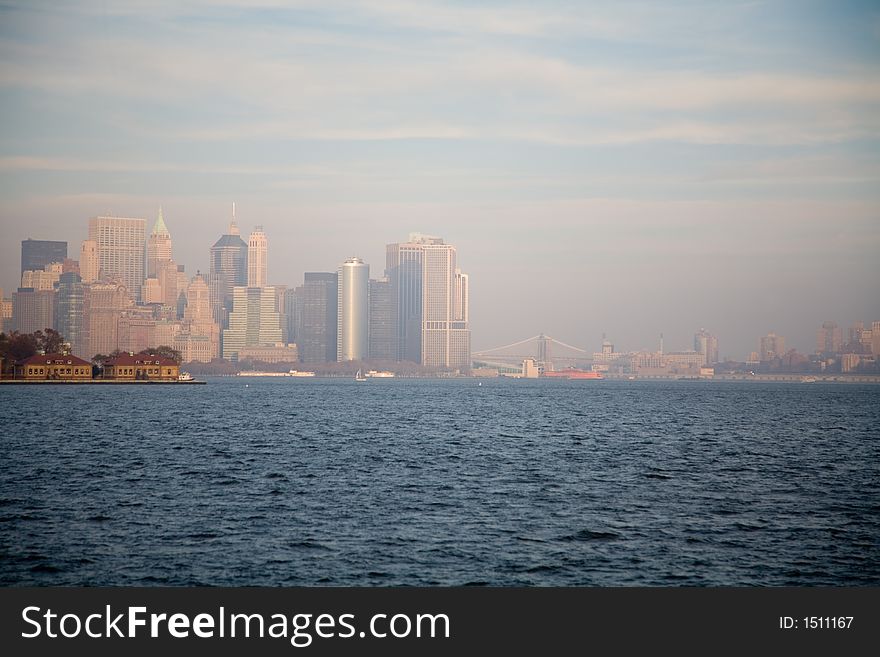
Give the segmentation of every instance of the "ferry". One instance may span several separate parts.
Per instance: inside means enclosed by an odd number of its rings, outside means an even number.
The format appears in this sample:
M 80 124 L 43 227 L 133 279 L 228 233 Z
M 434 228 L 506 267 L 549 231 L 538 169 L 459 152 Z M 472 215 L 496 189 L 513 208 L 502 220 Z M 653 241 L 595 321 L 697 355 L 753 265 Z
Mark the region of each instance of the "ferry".
M 288 373 L 288 376 L 295 377 L 315 377 L 316 375 L 314 371 L 300 371 L 291 369 Z
M 366 373 L 366 377 L 373 378 L 391 378 L 395 377 L 395 373 L 388 371 L 381 371 L 371 370 Z
M 250 377 L 285 377 L 290 375 L 285 372 L 272 372 L 250 371 L 242 371 L 238 372 L 237 376 Z
M 187 382 L 194 381 L 194 377 L 188 372 L 183 371 L 179 373 L 178 381 L 183 382 Z

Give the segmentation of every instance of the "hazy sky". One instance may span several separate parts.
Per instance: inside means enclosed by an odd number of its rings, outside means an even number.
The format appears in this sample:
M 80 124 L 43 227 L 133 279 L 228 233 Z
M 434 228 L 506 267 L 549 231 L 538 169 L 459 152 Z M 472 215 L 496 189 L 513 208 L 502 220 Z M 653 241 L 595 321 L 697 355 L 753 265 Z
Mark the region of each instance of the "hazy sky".
M 174 241 L 175 257 L 191 273 L 208 268 L 208 248 L 225 229 L 234 200 L 243 234 L 262 223 L 268 236 L 270 282 L 296 286 L 306 270 L 330 270 L 351 254 L 365 257 L 375 278 L 384 270 L 384 245 L 416 231 L 440 235 L 458 247 L 460 266 L 471 275 L 473 348 L 495 347 L 542 331 L 574 345 L 596 350 L 605 331 L 620 349 L 654 347 L 662 330 L 667 350 L 692 347 L 693 332 L 703 326 L 719 337 L 721 354 L 739 358 L 756 349 L 758 336 L 774 330 L 803 351 L 812 351 L 820 322 L 880 321 L 880 6 L 871 2 L 517 2 L 175 1 L 42 3 L 30 1 L 0 4 L 0 284 L 8 295 L 18 284 L 20 239 L 65 239 L 76 258 L 91 215 L 110 213 L 154 219 L 161 204 Z

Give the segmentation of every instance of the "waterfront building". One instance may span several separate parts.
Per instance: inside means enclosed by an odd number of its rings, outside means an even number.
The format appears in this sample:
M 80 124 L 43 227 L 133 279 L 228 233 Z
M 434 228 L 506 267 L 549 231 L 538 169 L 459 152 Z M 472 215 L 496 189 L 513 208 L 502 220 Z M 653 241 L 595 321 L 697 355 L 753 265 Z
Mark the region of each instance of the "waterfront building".
M 64 338 L 69 345 L 73 353 L 84 354 L 88 351 L 88 339 L 85 330 L 84 305 L 84 290 L 80 275 L 76 273 L 69 272 L 61 275 L 57 286 L 54 311 L 55 315 L 54 327 Z
M 280 344 L 273 346 L 253 346 L 241 348 L 238 353 L 238 362 L 249 360 L 273 364 L 280 363 L 296 363 L 299 359 L 297 345 L 293 344 Z
M 782 356 L 785 354 L 785 338 L 772 332 L 767 335 L 760 338 L 760 347 L 759 356 L 761 362 L 769 361 Z
M 842 336 L 842 330 L 834 321 L 827 321 L 823 323 L 821 328 L 817 330 L 816 353 L 820 354 L 831 355 L 837 354 L 841 352 L 843 343 Z
M 702 327 L 694 336 L 694 350 L 703 356 L 703 365 L 715 364 L 719 361 L 718 356 L 718 345 L 717 338 L 706 331 Z
M 32 333 L 54 327 L 54 308 L 56 292 L 53 290 L 36 290 L 32 288 L 20 288 L 12 296 L 12 330 L 22 333 Z
M 369 281 L 369 358 L 377 360 L 396 360 L 395 343 L 395 337 L 392 308 L 392 292 L 389 278 Z
M 56 262 L 62 262 L 66 259 L 68 254 L 67 250 L 68 246 L 66 241 L 34 240 L 29 238 L 21 242 L 20 274 L 26 271 L 37 271 L 44 270 L 47 265 Z
M 338 269 L 337 316 L 337 361 L 341 362 L 367 359 L 369 347 L 369 265 L 359 258 L 353 257 L 346 260 Z
M 295 327 L 296 337 L 295 341 L 298 346 L 301 362 L 309 363 L 335 362 L 337 358 L 338 302 L 338 274 L 323 272 L 305 272 L 303 285 L 295 290 L 297 311 L 299 321 Z
M 118 348 L 118 323 L 123 310 L 131 306 L 130 294 L 123 284 L 112 282 L 106 283 L 95 283 L 84 287 L 84 311 L 88 348 L 83 355 L 87 358 L 91 358 L 98 354 L 108 355 Z
M 275 290 L 271 287 L 240 287 L 233 287 L 233 309 L 229 316 L 229 328 L 222 331 L 222 344 L 223 358 L 229 360 L 238 360 L 238 350 L 244 347 L 257 346 L 273 346 L 281 343 L 281 332 L 279 315 L 275 308 Z
M 268 286 L 268 242 L 262 226 L 256 226 L 249 237 L 248 243 L 247 262 L 247 286 L 260 288 Z
M 248 277 L 248 245 L 241 239 L 239 229 L 236 224 L 233 209 L 233 217 L 228 230 L 210 249 L 210 265 L 208 281 L 210 292 L 211 305 L 214 318 L 222 328 L 229 328 L 229 314 L 232 310 L 233 302 L 233 288 L 237 286 L 246 286 Z
M 35 355 L 17 362 L 15 366 L 15 378 L 27 380 L 90 380 L 92 376 L 92 367 L 90 363 L 74 355 L 53 353 Z
M 100 272 L 104 278 L 124 285 L 132 301 L 142 300 L 142 287 L 145 277 L 145 220 L 141 218 L 129 218 L 101 216 L 89 219 L 89 240 L 96 241 Z
M 174 381 L 179 379 L 179 364 L 172 359 L 154 354 L 131 354 L 125 353 L 105 362 L 103 378 L 119 380 L 159 380 Z
M 89 284 L 98 280 L 100 276 L 100 268 L 97 241 L 88 239 L 82 242 L 80 253 L 80 274 L 83 284 Z

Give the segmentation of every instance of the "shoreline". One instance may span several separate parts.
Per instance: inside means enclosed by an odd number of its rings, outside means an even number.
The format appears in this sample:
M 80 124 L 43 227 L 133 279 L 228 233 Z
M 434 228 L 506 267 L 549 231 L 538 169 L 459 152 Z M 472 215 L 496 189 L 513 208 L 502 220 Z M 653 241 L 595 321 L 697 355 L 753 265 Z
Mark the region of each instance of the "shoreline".
M 97 384 L 102 384 L 109 385 L 113 384 L 128 385 L 135 384 L 158 385 L 164 384 L 203 385 L 208 382 L 196 380 L 190 381 L 166 380 L 121 380 L 103 379 L 81 380 L 62 380 L 38 379 L 34 380 L 14 379 L 0 379 L 0 384 L 19 384 L 23 385 L 44 384 L 78 385 Z

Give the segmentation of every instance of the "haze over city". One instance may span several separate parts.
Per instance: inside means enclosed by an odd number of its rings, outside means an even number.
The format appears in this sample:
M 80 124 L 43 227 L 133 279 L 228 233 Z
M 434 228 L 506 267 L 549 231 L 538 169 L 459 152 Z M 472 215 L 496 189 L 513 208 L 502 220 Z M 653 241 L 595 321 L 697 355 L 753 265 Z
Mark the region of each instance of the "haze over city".
M 721 355 L 740 359 L 757 349 L 757 337 L 774 330 L 804 352 L 813 351 L 816 329 L 827 319 L 843 325 L 879 319 L 880 160 L 880 12 L 868 3 L 603 3 L 589 8 L 559 3 L 470 3 L 198 2 L 7 4 L 0 10 L 2 122 L 0 288 L 18 288 L 20 242 L 24 239 L 67 240 L 74 258 L 90 217 L 110 213 L 154 221 L 160 204 L 174 240 L 175 258 L 191 274 L 208 269 L 208 249 L 227 228 L 234 200 L 243 233 L 262 224 L 270 241 L 269 282 L 297 286 L 305 271 L 333 271 L 348 256 L 359 255 L 381 276 L 386 246 L 415 231 L 442 236 L 457 247 L 460 266 L 469 273 L 473 349 L 502 345 L 542 332 L 589 350 L 598 349 L 603 332 L 622 349 L 655 348 L 661 331 L 669 349 L 688 348 L 700 326 L 718 336 Z

